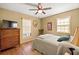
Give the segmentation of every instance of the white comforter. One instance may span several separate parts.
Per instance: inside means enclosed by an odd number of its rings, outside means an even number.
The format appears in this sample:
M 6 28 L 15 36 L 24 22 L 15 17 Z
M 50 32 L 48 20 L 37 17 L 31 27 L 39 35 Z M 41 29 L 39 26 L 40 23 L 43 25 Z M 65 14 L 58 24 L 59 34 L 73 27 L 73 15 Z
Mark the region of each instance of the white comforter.
M 61 42 L 59 42 L 57 41 L 59 37 L 60 39 L 60 36 L 58 36 L 50 34 L 44 34 L 46 35 L 41 35 L 36 38 L 37 39 L 33 41 L 33 48 L 38 50 L 39 52 L 43 52 L 41 53 L 52 55 L 50 54 L 54 55 L 59 54 L 64 54 L 65 50 L 63 49 L 65 46 L 68 47 L 72 47 L 73 45 L 68 42 L 63 42 L 65 41 Z M 61 47 L 61 48 L 60 49 L 60 47 Z
M 59 37 L 60 36 L 56 36 L 51 34 L 46 34 L 44 35 L 38 36 L 33 42 L 33 48 L 39 51 L 39 52 L 43 52 L 41 53 L 49 55 L 54 55 L 58 54 L 57 50 L 59 46 L 59 43 L 61 42 L 57 42 L 57 41 Z
M 47 34 L 39 36 L 35 39 L 38 39 L 48 43 L 57 45 L 58 46 L 60 42 L 57 42 L 58 38 L 60 38 L 60 36 L 58 36 L 50 34 Z

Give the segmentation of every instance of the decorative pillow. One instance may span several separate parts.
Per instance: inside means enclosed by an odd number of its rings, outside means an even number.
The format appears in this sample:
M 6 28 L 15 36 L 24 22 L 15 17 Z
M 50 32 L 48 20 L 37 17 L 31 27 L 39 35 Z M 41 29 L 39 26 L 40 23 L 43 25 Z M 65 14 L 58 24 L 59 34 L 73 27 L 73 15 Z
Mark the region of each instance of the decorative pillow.
M 68 41 L 70 39 L 70 35 L 68 35 L 60 37 L 57 41 L 59 42 L 64 41 Z

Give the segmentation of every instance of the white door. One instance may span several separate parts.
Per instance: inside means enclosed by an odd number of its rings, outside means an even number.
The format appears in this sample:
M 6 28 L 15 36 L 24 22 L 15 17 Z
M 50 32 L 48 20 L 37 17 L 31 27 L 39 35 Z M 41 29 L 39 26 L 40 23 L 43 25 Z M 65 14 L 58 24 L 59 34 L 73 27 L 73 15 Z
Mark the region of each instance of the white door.
M 23 37 L 24 39 L 30 37 L 31 31 L 31 20 L 29 20 L 23 19 L 22 21 L 22 25 L 23 29 L 22 27 L 23 31 Z

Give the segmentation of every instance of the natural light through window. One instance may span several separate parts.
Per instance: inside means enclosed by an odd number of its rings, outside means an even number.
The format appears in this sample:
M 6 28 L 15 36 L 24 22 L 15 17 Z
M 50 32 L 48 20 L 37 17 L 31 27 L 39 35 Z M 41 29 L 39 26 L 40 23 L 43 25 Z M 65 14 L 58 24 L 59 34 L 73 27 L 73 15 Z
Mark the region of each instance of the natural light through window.
M 57 32 L 61 32 L 68 33 L 70 32 L 70 17 L 66 17 L 68 18 L 61 18 L 63 19 L 59 18 L 57 20 Z
M 29 37 L 31 33 L 31 20 L 29 20 L 23 19 L 22 23 L 23 31 L 23 38 Z

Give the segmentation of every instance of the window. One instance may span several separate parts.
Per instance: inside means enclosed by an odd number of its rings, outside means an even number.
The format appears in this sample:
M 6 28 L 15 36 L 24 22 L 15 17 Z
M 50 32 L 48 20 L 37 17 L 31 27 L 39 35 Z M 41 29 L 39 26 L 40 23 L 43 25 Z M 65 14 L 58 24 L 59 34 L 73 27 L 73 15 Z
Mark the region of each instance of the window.
M 29 20 L 23 19 L 22 21 L 23 33 L 23 38 L 29 37 L 31 33 L 31 20 Z
M 70 32 L 69 26 L 70 28 L 70 17 L 68 17 L 66 18 L 60 19 L 59 17 L 57 20 L 57 32 L 61 32 L 68 33 Z

